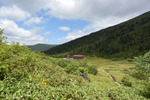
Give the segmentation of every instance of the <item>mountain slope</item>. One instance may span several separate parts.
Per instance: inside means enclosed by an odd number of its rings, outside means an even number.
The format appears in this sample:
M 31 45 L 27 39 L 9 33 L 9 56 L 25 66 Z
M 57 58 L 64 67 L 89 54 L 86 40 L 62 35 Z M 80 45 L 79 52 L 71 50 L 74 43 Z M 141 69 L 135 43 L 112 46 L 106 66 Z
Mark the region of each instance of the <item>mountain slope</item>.
M 54 47 L 58 45 L 43 44 L 37 44 L 35 45 L 28 45 L 29 48 L 33 51 L 37 50 L 38 51 L 44 51 Z
M 83 37 L 77 39 L 66 43 L 45 51 L 45 53 L 51 55 L 63 53 L 76 54 L 83 54 L 93 56 L 113 57 L 122 57 L 126 58 L 136 56 L 142 54 L 146 52 L 150 49 L 150 11 L 148 12 L 143 14 L 137 17 L 120 24 L 95 32 Z

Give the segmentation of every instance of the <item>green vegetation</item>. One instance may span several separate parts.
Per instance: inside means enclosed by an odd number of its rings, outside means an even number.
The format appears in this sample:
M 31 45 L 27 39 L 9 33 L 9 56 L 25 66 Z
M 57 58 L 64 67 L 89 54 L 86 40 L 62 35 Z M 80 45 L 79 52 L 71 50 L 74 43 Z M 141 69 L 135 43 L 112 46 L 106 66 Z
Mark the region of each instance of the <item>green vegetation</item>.
M 140 56 L 135 58 L 135 63 L 138 65 L 134 68 L 136 69 L 135 76 L 139 79 L 143 79 L 148 80 L 148 79 L 150 76 L 150 50 L 149 52 L 144 55 L 145 56 Z
M 96 68 L 96 66 L 89 66 L 88 69 L 89 73 L 96 75 L 97 75 L 98 71 Z
M 56 59 L 46 56 L 46 55 L 39 52 L 31 52 L 31 50 L 25 46 L 18 45 L 20 44 L 18 43 L 13 43 L 10 45 L 8 45 L 4 43 L 2 38 L 0 38 L 1 39 L 0 52 L 0 98 L 3 99 L 53 99 L 57 99 L 55 100 L 62 99 L 67 99 L 65 100 L 71 99 L 82 100 L 80 99 L 101 98 L 97 96 L 99 95 L 101 91 L 100 90 L 97 94 L 94 90 L 93 86 L 89 84 L 79 75 L 75 75 L 71 73 L 67 74 L 64 69 L 58 66 L 57 62 L 61 61 L 59 60 L 61 59 Z M 79 71 L 83 72 L 85 68 L 79 68 Z M 74 66 L 75 64 L 71 65 L 67 65 L 68 68 Z M 2 30 L 0 36 L 2 37 Z
M 124 84 L 126 86 L 127 86 L 131 87 L 132 85 L 132 83 L 129 77 L 129 76 L 126 75 L 126 77 L 125 75 L 121 81 L 123 85 Z
M 58 65 L 63 68 L 64 68 L 67 73 L 70 73 L 80 75 L 82 73 L 86 74 L 86 76 L 88 72 L 89 73 L 95 75 L 98 73 L 98 72 L 95 66 L 91 66 L 87 65 L 87 64 L 84 60 L 84 62 L 79 61 L 75 60 L 77 61 L 71 60 L 59 59 L 52 62 L 57 65 Z
M 136 70 L 134 74 L 132 75 L 139 79 L 144 80 L 146 80 L 147 81 L 145 85 L 145 89 L 146 90 L 142 91 L 144 96 L 150 98 L 150 51 L 147 53 L 143 55 L 145 56 L 140 56 L 135 58 L 135 61 L 137 65 L 136 64 L 135 70 Z
M 75 54 L 81 54 L 91 56 L 115 58 L 132 58 L 136 56 L 141 55 L 149 51 L 150 49 L 150 45 L 149 47 L 150 41 L 150 12 L 148 12 L 144 14 L 125 22 L 111 27 L 106 28 L 96 32 L 92 33 L 89 35 L 76 39 L 64 44 L 58 46 L 53 48 L 46 51 L 44 52 L 47 54 L 55 56 L 63 54 L 64 54 L 65 57 L 68 54 L 74 55 Z
M 43 53 L 37 52 L 32 52 L 28 47 L 19 45 L 19 43 L 13 43 L 10 45 L 6 44 L 6 37 L 2 36 L 3 30 L 0 30 L 0 99 L 9 100 L 14 100 L 12 99 L 19 100 L 30 100 L 34 99 L 41 100 L 39 99 L 46 100 L 44 99 L 55 100 L 150 100 L 150 86 L 149 82 L 150 72 L 150 60 L 149 62 L 150 56 L 150 51 L 143 56 L 138 57 L 134 59 L 136 65 L 132 61 L 132 59 L 126 60 L 114 61 L 106 59 L 94 57 L 88 57 L 84 60 L 67 60 L 49 57 Z M 83 72 L 90 81 L 89 82 L 80 76 Z M 116 78 L 116 80 L 120 85 L 116 84 L 113 80 L 108 74 L 108 73 Z M 139 77 L 140 74 L 143 77 Z
M 33 51 L 44 51 L 54 47 L 58 45 L 43 44 L 37 44 L 35 45 L 26 45 Z
M 135 65 L 133 62 L 127 60 L 123 60 L 115 61 L 101 58 L 93 57 L 87 58 L 87 61 L 89 65 L 93 65 L 97 66 L 98 72 L 97 76 L 89 75 L 89 77 L 94 84 L 98 84 L 101 89 L 107 90 L 107 95 L 109 98 L 109 100 L 148 100 L 146 99 L 150 100 L 150 96 L 149 98 L 150 92 L 149 93 L 150 88 L 149 81 L 146 77 L 142 79 L 140 78 L 139 80 L 138 75 L 138 70 L 139 72 L 141 71 L 136 68 L 139 67 L 138 61 L 135 59 L 140 58 L 148 59 L 150 57 L 146 56 L 144 56 L 150 54 L 148 53 L 144 54 L 146 55 L 138 57 L 134 59 L 136 63 Z M 117 82 L 120 83 L 120 86 L 115 82 L 113 80 L 107 73 L 114 76 Z M 150 64 L 150 62 L 147 62 L 147 64 Z M 150 76 L 150 73 L 146 73 L 149 74 Z M 147 70 L 149 70 L 148 68 Z M 144 61 L 145 63 L 145 60 Z

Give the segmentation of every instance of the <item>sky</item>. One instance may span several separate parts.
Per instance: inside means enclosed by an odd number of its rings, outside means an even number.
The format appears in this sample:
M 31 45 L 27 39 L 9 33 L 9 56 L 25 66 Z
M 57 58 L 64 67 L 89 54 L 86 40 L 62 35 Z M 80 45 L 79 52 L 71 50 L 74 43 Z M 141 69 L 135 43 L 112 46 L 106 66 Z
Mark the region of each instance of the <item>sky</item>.
M 91 33 L 117 24 L 128 20 L 148 11 L 150 11 L 150 0 L 0 0 L 0 28 L 5 30 L 4 31 L 4 36 L 8 37 L 8 42 L 10 43 L 11 41 L 18 42 L 21 44 L 25 43 L 27 45 L 33 45 L 38 43 L 55 44 L 61 44 L 75 39 Z

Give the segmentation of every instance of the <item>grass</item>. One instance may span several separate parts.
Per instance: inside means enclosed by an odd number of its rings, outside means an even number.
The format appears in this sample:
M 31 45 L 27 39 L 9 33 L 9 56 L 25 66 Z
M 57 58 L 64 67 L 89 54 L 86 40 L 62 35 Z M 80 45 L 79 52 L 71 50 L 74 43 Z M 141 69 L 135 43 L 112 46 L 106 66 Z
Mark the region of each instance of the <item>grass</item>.
M 126 68 L 127 69 L 134 67 L 136 65 L 132 62 L 128 62 L 127 60 L 113 61 L 108 59 L 93 57 L 87 57 L 86 60 L 89 65 L 93 65 L 97 66 L 98 70 L 98 74 L 96 76 L 94 75 L 90 75 L 90 78 L 93 83 L 98 84 L 99 84 L 101 88 L 106 89 L 113 87 L 117 87 L 118 86 L 113 80 L 107 73 L 108 72 L 115 77 L 118 82 L 120 83 L 122 79 L 126 74 L 123 72 Z
M 135 83 L 138 83 L 142 85 L 144 83 L 140 80 L 138 80 L 134 78 L 129 75 L 128 74 L 126 71 L 131 70 L 129 69 L 135 67 L 135 64 L 133 62 L 126 60 L 122 60 L 116 61 L 102 58 L 94 57 L 86 57 L 86 59 L 84 60 L 74 60 L 77 61 L 79 63 L 83 62 L 87 62 L 88 65 L 94 65 L 98 70 L 98 74 L 96 75 L 89 74 L 88 77 L 90 78 L 91 82 L 90 84 L 98 85 L 96 86 L 101 89 L 107 90 L 113 87 L 113 88 L 117 88 L 119 87 L 107 73 L 108 73 L 114 76 L 115 77 L 117 82 L 121 83 L 121 79 L 122 80 L 124 76 L 129 76 L 129 77 L 132 81 L 133 84 L 136 88 L 137 84 Z

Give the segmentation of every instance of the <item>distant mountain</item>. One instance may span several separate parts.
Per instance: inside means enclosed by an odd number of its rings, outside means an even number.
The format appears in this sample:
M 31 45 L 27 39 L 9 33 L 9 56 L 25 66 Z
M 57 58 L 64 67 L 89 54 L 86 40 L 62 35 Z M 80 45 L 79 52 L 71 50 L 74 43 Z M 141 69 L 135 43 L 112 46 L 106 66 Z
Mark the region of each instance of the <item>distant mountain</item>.
M 125 58 L 137 56 L 141 54 L 146 53 L 149 49 L 150 51 L 150 11 L 149 11 L 137 17 L 127 21 L 111 27 L 106 28 L 96 32 L 92 33 L 88 35 L 71 41 L 53 48 L 45 51 L 45 53 L 51 55 L 55 55 L 64 53 L 69 54 L 82 54 L 91 56 L 106 57 L 121 57 Z
M 27 45 L 32 51 L 36 51 L 34 50 L 39 51 L 43 51 L 47 50 L 56 46 L 59 46 L 57 45 L 45 44 L 38 44 L 34 45 Z

